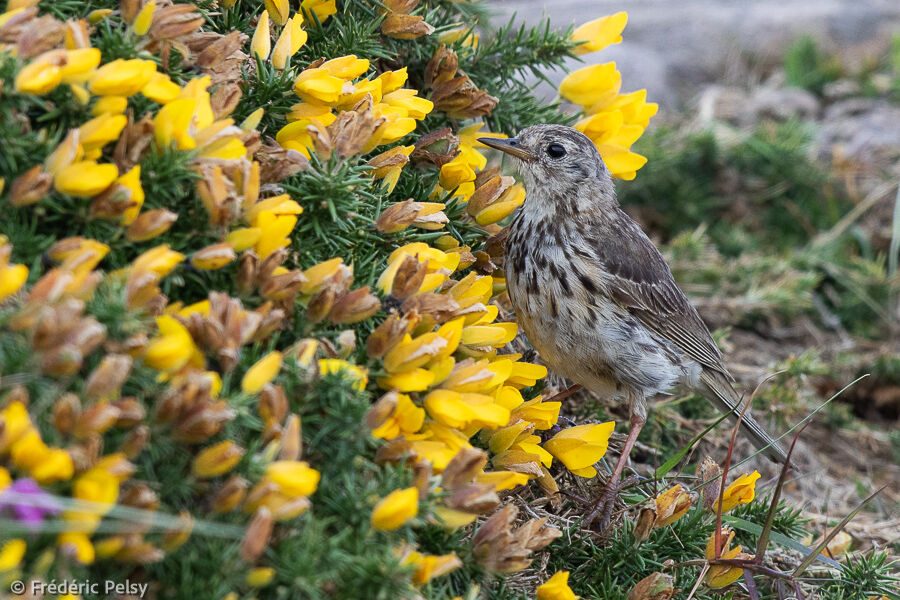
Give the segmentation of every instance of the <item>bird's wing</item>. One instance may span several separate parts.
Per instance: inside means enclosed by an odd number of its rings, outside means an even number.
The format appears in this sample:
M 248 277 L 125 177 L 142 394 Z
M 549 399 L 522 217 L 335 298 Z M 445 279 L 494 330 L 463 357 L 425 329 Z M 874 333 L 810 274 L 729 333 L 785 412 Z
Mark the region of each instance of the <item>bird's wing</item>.
M 622 212 L 613 229 L 617 235 L 606 236 L 602 243 L 597 245 L 596 251 L 603 268 L 610 277 L 609 288 L 613 299 L 625 308 L 655 334 L 674 343 L 685 355 L 703 366 L 722 373 L 729 379 L 733 379 L 724 365 L 721 354 L 699 314 L 676 283 L 668 266 L 656 247 L 631 218 Z

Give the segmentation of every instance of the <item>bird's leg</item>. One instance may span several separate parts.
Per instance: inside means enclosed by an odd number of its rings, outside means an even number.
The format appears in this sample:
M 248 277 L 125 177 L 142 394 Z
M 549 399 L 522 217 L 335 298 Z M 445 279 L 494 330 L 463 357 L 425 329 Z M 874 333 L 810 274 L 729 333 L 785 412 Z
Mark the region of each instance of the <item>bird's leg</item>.
M 600 496 L 595 500 L 594 505 L 586 520 L 586 524 L 590 528 L 594 522 L 598 520 L 596 530 L 602 531 L 610 518 L 618 493 L 622 487 L 621 477 L 631 451 L 646 420 L 645 410 L 637 410 L 633 407 L 630 418 L 631 428 L 613 472 Z
M 583 386 L 580 384 L 573 384 L 563 391 L 558 393 L 545 401 L 546 402 L 556 401 L 560 401 L 572 395 L 582 389 Z

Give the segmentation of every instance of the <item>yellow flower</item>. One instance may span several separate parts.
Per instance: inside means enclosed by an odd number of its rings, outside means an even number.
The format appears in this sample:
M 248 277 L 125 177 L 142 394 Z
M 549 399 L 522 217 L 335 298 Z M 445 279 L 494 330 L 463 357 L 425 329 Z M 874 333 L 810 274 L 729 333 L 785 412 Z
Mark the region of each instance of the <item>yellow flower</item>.
M 395 530 L 402 526 L 418 514 L 418 491 L 416 487 L 412 487 L 404 489 L 395 490 L 379 501 L 372 512 L 371 521 L 374 528 L 384 531 Z
M 291 41 L 290 46 L 290 53 L 292 57 L 306 42 L 308 38 L 307 32 L 302 28 L 303 20 L 302 15 L 296 14 L 288 20 L 284 27 L 290 31 L 290 37 Z
M 101 148 L 110 142 L 118 139 L 122 131 L 127 124 L 127 119 L 124 115 L 118 114 L 103 114 L 88 121 L 79 127 L 79 141 L 86 153 Z
M 419 120 L 423 119 L 432 111 L 434 106 L 432 102 L 424 98 L 417 96 L 417 90 L 407 88 L 403 88 L 383 95 L 382 102 L 391 106 L 403 109 L 409 117 Z
M 166 104 L 178 98 L 181 91 L 181 89 L 167 74 L 156 72 L 150 79 L 141 89 L 141 94 L 147 98 L 160 104 Z
M 284 25 L 288 18 L 290 8 L 288 0 L 265 0 L 264 3 L 266 11 L 274 22 L 278 25 Z
M 537 600 L 575 600 L 577 597 L 568 585 L 569 571 L 558 571 L 548 580 L 537 588 Z
M 100 67 L 90 78 L 88 87 L 93 94 L 104 96 L 111 95 L 129 97 L 139 92 L 150 80 L 156 70 L 156 64 L 151 60 L 133 59 L 128 60 L 117 59 Z
M 425 397 L 424 405 L 430 416 L 440 423 L 450 427 L 465 429 L 471 426 L 480 428 L 485 427 L 495 429 L 504 425 L 509 421 L 510 411 L 499 404 L 495 404 L 490 396 L 472 393 L 462 394 L 448 390 L 434 390 Z
M 27 548 L 25 540 L 19 539 L 11 539 L 0 545 L 0 573 L 4 573 L 12 570 L 18 567 L 24 557 Z
M 154 132 L 157 145 L 160 149 L 168 148 L 174 144 L 178 150 L 190 150 L 196 147 L 196 143 L 190 133 L 192 123 L 197 104 L 196 100 L 192 98 L 181 98 L 170 102 L 160 109 L 154 119 Z
M 387 94 L 401 88 L 408 78 L 407 66 L 402 68 L 394 71 L 386 71 L 380 74 L 377 78 L 381 83 L 381 90 L 383 94 Z
M 155 0 L 149 0 L 137 14 L 132 25 L 135 34 L 142 36 L 146 34 L 151 26 L 156 6 Z
M 99 164 L 93 160 L 74 163 L 61 169 L 54 178 L 54 186 L 58 192 L 72 196 L 85 198 L 94 196 L 106 190 L 118 177 L 118 168 L 112 164 Z
M 755 483 L 760 477 L 759 471 L 754 471 L 749 474 L 743 474 L 727 487 L 722 494 L 722 513 L 728 512 L 738 505 L 751 502 L 755 496 Z M 718 500 L 713 506 L 712 511 L 718 511 Z
M 307 102 L 331 104 L 337 102 L 345 84 L 344 80 L 334 76 L 324 67 L 306 69 L 300 73 L 294 83 L 293 90 L 298 96 Z
M 105 96 L 97 99 L 92 108 L 91 111 L 93 115 L 98 116 L 105 114 L 123 114 L 127 108 L 127 98 L 120 96 Z
M 291 51 L 292 47 L 292 32 L 290 27 L 286 25 L 283 27 L 274 47 L 271 58 L 272 65 L 277 69 L 281 70 L 285 69 L 289 58 L 293 55 Z
M 258 228 L 252 227 L 233 230 L 226 236 L 226 240 L 236 252 L 240 252 L 256 245 L 260 239 L 262 234 L 262 230 Z
M 119 480 L 107 470 L 101 467 L 95 467 L 83 473 L 74 481 L 72 495 L 77 499 L 102 505 L 91 510 L 99 517 L 109 511 L 113 506 L 118 498 L 119 492 Z
M 10 296 L 18 291 L 24 285 L 27 280 L 29 270 L 25 265 L 19 264 L 5 265 L 0 266 L 0 301 Z
M 654 522 L 654 527 L 662 527 L 673 523 L 685 515 L 690 508 L 692 502 L 690 494 L 679 484 L 676 485 L 657 496 L 655 500 L 656 510 L 656 518 Z
M 476 483 L 488 484 L 493 486 L 495 491 L 509 490 L 521 485 L 528 484 L 529 478 L 527 474 L 507 471 L 480 472 L 476 477 Z
M 230 440 L 225 440 L 202 450 L 192 461 L 192 473 L 199 478 L 210 478 L 225 474 L 235 467 L 244 455 L 244 449 Z
M 62 79 L 62 83 L 81 84 L 88 80 L 93 71 L 101 63 L 101 53 L 99 49 L 95 48 L 77 48 L 64 51 L 64 64 L 60 65 Z
M 332 373 L 341 373 L 354 382 L 354 387 L 360 391 L 364 390 L 368 382 L 368 377 L 366 371 L 355 365 L 341 359 L 319 359 L 318 366 L 320 375 L 324 375 Z
M 114 12 L 113 9 L 96 9 L 87 14 L 87 18 L 88 22 L 92 24 L 96 24 L 103 20 L 107 17 Z
M 25 405 L 18 401 L 14 401 L 5 408 L 0 411 L 0 454 L 4 454 L 10 450 L 13 445 L 31 429 L 32 425 Z
M 144 357 L 144 361 L 148 366 L 161 371 L 173 372 L 178 370 L 190 360 L 195 350 L 195 346 L 189 332 L 179 321 L 168 315 L 163 315 L 157 318 L 157 326 L 161 335 L 151 340 L 146 349 Z
M 58 546 L 63 549 L 69 551 L 76 560 L 83 565 L 89 565 L 93 563 L 95 558 L 95 552 L 88 535 L 82 532 L 66 532 L 60 534 L 57 539 Z
M 264 10 L 259 19 L 251 41 L 251 56 L 259 57 L 259 60 L 264 61 L 268 58 L 271 50 L 271 40 L 269 30 L 269 14 L 268 10 Z
M 459 188 L 456 195 L 461 195 L 465 197 L 470 196 L 474 189 L 475 172 L 462 153 L 459 156 L 441 166 L 439 180 L 440 186 L 445 190 L 450 191 Z
M 425 584 L 433 578 L 444 575 L 462 566 L 462 562 L 455 553 L 443 555 L 426 555 L 416 552 L 411 552 L 409 556 L 404 560 L 404 564 L 410 564 L 416 566 L 417 568 L 413 575 L 413 583 L 419 585 Z
M 715 589 L 725 587 L 735 582 L 740 578 L 743 572 L 741 568 L 725 565 L 711 565 L 706 575 L 706 582 L 709 587 Z M 721 535 L 722 541 L 721 555 L 717 558 L 730 559 L 740 558 L 742 547 L 739 545 L 733 550 L 730 546 L 735 534 L 734 530 L 728 527 L 723 527 Z M 706 559 L 711 560 L 716 558 L 715 545 L 716 534 L 714 530 L 707 543 L 705 553 Z
M 607 450 L 609 438 L 615 428 L 615 423 L 611 421 L 600 424 L 593 424 L 570 427 L 562 430 L 544 444 L 545 449 L 562 462 L 573 474 L 588 478 L 596 476 L 596 471 L 593 465 L 603 457 Z
M 571 38 L 573 42 L 584 42 L 572 49 L 574 54 L 579 55 L 601 50 L 612 44 L 619 44 L 622 40 L 621 34 L 627 23 L 628 16 L 626 12 L 620 12 L 615 14 L 599 18 L 584 24 L 575 29 Z
M 617 91 L 621 82 L 620 75 L 617 70 L 614 62 L 587 66 L 568 74 L 561 82 L 559 88 L 560 95 L 574 103 L 582 105 L 593 105 L 608 95 L 613 88 Z
M 17 92 L 26 94 L 43 95 L 48 93 L 61 84 L 62 80 L 62 70 L 59 64 L 60 60 L 50 60 L 38 57 L 19 71 L 14 80 L 14 87 Z
M 132 268 L 135 272 L 148 271 L 152 272 L 161 277 L 168 275 L 185 257 L 181 253 L 171 250 L 167 244 L 163 244 L 146 251 L 137 257 L 132 263 Z
M 191 258 L 191 263 L 195 268 L 203 270 L 216 270 L 226 266 L 237 258 L 233 248 L 228 242 L 222 242 L 208 246 L 197 251 Z
M 425 411 L 413 403 L 407 394 L 397 394 L 397 403 L 391 415 L 380 425 L 371 431 L 373 436 L 382 439 L 391 440 L 402 434 L 411 434 L 419 431 L 424 421 Z
M 265 478 L 279 486 L 281 492 L 289 496 L 295 497 L 312 495 L 316 490 L 320 479 L 320 473 L 316 470 L 309 467 L 308 463 L 301 461 L 275 461 L 268 465 L 265 472 Z
M 281 353 L 276 350 L 267 354 L 259 360 L 247 370 L 241 381 L 241 388 L 246 393 L 258 393 L 267 384 L 273 380 L 280 370 L 282 365 L 283 357 Z
M 251 587 L 264 587 L 270 583 L 274 578 L 276 574 L 275 568 L 267 567 L 257 567 L 249 571 L 245 579 L 246 584 Z
M 12 478 L 9 473 L 7 469 L 0 467 L 0 492 L 5 488 L 12 482 Z
M 30 470 L 30 475 L 40 484 L 44 485 L 60 481 L 64 481 L 70 479 L 74 473 L 74 464 L 70 454 L 66 450 L 59 448 L 50 448 L 44 455 L 41 461 Z
M 301 6 L 304 17 L 311 22 L 319 22 L 323 23 L 332 15 L 336 14 L 337 10 L 336 5 L 336 0 L 303 0 Z

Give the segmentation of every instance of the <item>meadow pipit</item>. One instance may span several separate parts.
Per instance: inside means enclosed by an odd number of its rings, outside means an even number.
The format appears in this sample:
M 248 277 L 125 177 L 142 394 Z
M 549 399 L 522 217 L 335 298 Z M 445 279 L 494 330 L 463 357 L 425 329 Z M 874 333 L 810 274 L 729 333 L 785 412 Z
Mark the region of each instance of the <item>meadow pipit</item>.
M 647 415 L 647 399 L 681 384 L 703 395 L 721 410 L 734 413 L 741 401 L 709 330 L 675 281 L 662 255 L 634 220 L 619 207 L 611 175 L 591 140 L 573 128 L 556 125 L 537 125 L 523 129 L 517 137 L 505 140 L 486 138 L 478 140 L 515 158 L 527 189 L 526 200 L 514 216 L 506 242 L 504 264 L 509 295 L 520 324 L 544 361 L 555 371 L 595 393 L 622 398 L 629 402 L 631 429 L 605 492 L 597 499 L 588 520 L 608 519 L 625 464 Z M 784 462 L 784 452 L 749 414 L 741 422 L 754 444 L 775 460 Z

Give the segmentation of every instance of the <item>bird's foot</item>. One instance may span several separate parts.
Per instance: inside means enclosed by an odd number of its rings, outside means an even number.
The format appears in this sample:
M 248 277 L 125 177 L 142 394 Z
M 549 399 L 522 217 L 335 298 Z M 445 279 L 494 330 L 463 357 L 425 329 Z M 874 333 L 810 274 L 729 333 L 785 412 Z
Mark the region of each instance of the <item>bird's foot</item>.
M 632 475 L 623 479 L 609 480 L 603 490 L 593 503 L 592 509 L 584 521 L 586 528 L 602 533 L 609 523 L 616 501 L 621 490 L 637 483 L 640 478 L 636 475 Z

